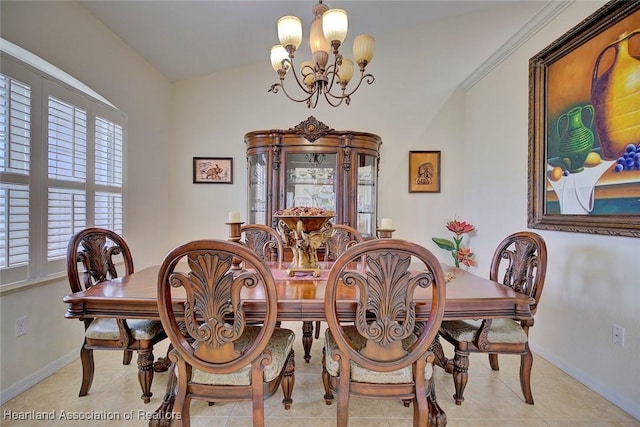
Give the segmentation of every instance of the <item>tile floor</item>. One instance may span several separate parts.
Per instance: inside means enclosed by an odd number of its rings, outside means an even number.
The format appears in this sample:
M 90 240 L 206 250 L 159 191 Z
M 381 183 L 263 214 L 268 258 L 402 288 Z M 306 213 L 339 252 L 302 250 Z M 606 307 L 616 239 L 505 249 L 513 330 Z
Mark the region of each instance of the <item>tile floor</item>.
M 469 380 L 463 405 L 456 407 L 451 396 L 455 390 L 450 376 L 437 367 L 435 372 L 438 401 L 447 414 L 449 427 L 470 426 L 511 426 L 540 427 L 591 426 L 640 427 L 640 422 L 539 357 L 534 358 L 532 385 L 535 405 L 527 405 L 522 398 L 518 379 L 519 356 L 500 356 L 500 372 L 491 371 L 486 356 L 472 355 Z M 153 384 L 153 396 L 149 404 L 141 403 L 135 358 L 130 366 L 122 366 L 120 352 L 96 351 L 95 356 L 97 369 L 89 395 L 81 398 L 77 396 L 80 384 L 81 366 L 78 359 L 1 407 L 0 425 L 26 427 L 41 426 L 147 426 L 149 417 L 161 403 L 168 373 L 156 374 Z M 285 411 L 281 403 L 282 396 L 280 391 L 265 402 L 266 425 L 284 427 L 293 426 L 316 427 L 335 426 L 335 405 L 328 406 L 324 404 L 321 376 L 321 359 L 322 339 L 314 341 L 311 364 L 305 364 L 299 338 L 296 344 L 296 377 L 291 410 Z M 350 427 L 396 427 L 411 426 L 412 409 L 404 407 L 401 402 L 358 399 L 352 398 L 350 405 Z M 242 427 L 251 425 L 251 402 L 220 404 L 210 407 L 205 403 L 194 401 L 192 405 L 192 426 Z M 8 419 L 8 411 L 41 413 L 55 411 L 55 421 L 21 421 Z M 101 421 L 72 420 L 68 418 L 85 413 L 116 417 L 121 420 Z M 301 337 L 301 322 L 290 322 L 285 324 Z M 164 355 L 168 344 L 158 346 L 155 356 Z M 444 343 L 446 354 L 451 354 L 451 347 Z

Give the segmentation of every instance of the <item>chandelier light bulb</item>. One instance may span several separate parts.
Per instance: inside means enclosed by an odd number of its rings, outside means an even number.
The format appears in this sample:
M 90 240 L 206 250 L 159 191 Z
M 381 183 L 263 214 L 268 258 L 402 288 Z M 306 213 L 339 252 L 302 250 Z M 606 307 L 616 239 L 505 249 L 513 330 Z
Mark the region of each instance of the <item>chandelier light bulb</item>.
M 345 86 L 352 79 L 354 70 L 354 65 L 352 61 L 346 58 L 342 58 L 342 62 L 338 68 L 338 74 L 340 83 Z
M 308 74 L 304 75 L 303 76 L 303 81 L 307 88 L 312 88 L 315 81 L 315 77 L 313 73 Z
M 301 20 L 294 16 L 284 16 L 278 20 L 277 26 L 279 41 L 283 47 L 293 46 L 294 50 L 298 48 L 302 40 L 302 27 Z
M 309 74 L 313 74 L 315 69 L 315 63 L 312 61 L 308 60 L 301 63 L 300 68 L 301 75 L 304 77 Z
M 342 9 L 331 9 L 323 13 L 322 22 L 323 33 L 327 41 L 332 42 L 337 41 L 342 44 L 347 35 L 348 25 L 348 19 L 346 11 Z
M 285 48 L 281 45 L 274 45 L 271 50 L 271 54 L 270 57 L 272 66 L 275 71 L 278 72 L 283 69 L 283 65 L 282 61 L 287 58 L 288 58 L 288 54 Z M 285 66 L 284 69 L 285 73 L 287 71 L 288 67 Z
M 353 50 L 354 57 L 355 61 L 359 64 L 362 70 L 368 63 L 370 63 L 373 57 L 375 48 L 375 40 L 371 35 L 362 34 L 364 35 L 359 35 L 354 39 Z
M 323 30 L 323 24 L 322 17 L 315 17 L 311 25 L 310 36 L 310 48 L 312 53 L 320 52 L 320 51 L 329 53 L 330 49 L 330 45 L 324 35 Z

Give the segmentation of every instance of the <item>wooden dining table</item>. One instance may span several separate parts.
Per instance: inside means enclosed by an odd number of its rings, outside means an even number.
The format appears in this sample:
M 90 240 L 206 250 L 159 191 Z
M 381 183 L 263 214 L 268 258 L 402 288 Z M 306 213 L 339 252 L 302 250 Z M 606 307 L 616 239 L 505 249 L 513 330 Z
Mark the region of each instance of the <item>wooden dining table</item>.
M 123 277 L 96 284 L 87 290 L 70 294 L 62 299 L 68 304 L 65 318 L 82 319 L 91 318 L 160 319 L 157 300 L 157 285 L 159 266 L 152 266 Z M 463 269 L 442 265 L 447 281 L 444 320 L 499 318 L 511 318 L 522 320 L 531 318 L 530 305 L 535 301 L 530 297 L 501 284 L 475 275 Z M 312 334 L 313 326 L 312 322 L 325 320 L 324 297 L 327 276 L 331 265 L 322 262 L 320 276 L 302 275 L 288 276 L 286 272 L 287 264 L 272 261 L 269 265 L 276 282 L 278 301 L 277 319 L 281 321 L 303 321 L 303 344 L 306 362 L 313 340 Z M 265 303 L 260 287 L 243 289 L 244 312 L 248 321 L 262 321 L 265 317 Z M 353 320 L 357 302 L 355 287 L 341 286 L 337 306 L 342 321 Z M 150 426 L 170 425 L 173 402 L 173 390 L 175 386 L 170 379 L 163 402 L 150 421 Z M 431 289 L 417 288 L 416 293 L 416 320 L 428 320 L 431 304 Z M 438 427 L 446 425 L 446 413 L 438 406 L 434 393 L 431 406 L 437 413 L 434 418 Z M 184 311 L 183 303 L 178 294 L 174 299 L 174 310 L 179 321 Z

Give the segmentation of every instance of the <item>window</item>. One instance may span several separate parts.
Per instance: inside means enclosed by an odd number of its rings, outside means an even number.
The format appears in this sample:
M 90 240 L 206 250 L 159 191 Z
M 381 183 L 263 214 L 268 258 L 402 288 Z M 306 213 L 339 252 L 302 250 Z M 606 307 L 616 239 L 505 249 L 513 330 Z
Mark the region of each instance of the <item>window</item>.
M 104 227 L 123 234 L 123 172 L 125 128 L 125 116 L 116 109 L 100 100 L 20 61 L 3 52 L 0 79 L 0 263 L 1 285 L 36 279 L 65 271 L 67 243 L 73 234 L 88 226 Z

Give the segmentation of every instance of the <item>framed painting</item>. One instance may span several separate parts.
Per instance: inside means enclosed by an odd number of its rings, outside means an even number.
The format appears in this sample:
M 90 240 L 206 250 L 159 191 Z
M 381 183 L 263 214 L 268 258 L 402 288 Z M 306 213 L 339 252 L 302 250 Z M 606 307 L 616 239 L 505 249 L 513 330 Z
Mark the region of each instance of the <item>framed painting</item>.
M 193 183 L 202 183 L 211 184 L 215 183 L 222 184 L 233 184 L 233 158 L 217 157 L 193 157 Z
M 532 228 L 636 237 L 640 237 L 640 77 L 640 1 L 612 1 L 605 5 L 529 60 L 529 109 L 528 226 Z
M 410 151 L 409 156 L 409 192 L 427 192 L 440 193 L 441 169 L 441 151 Z

